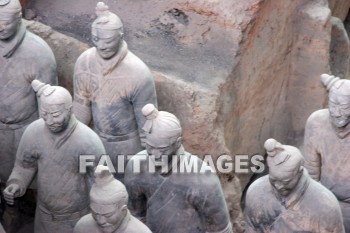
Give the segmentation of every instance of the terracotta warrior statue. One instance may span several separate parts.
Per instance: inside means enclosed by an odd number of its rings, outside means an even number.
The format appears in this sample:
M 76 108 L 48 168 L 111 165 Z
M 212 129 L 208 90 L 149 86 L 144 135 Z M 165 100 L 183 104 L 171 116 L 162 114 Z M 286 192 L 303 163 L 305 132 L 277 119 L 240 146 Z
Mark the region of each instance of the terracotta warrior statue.
M 89 128 L 77 120 L 72 112 L 72 98 L 69 92 L 62 87 L 45 84 L 37 80 L 33 80 L 32 85 L 40 101 L 40 114 L 42 118 L 31 123 L 26 129 L 20 142 L 16 157 L 15 166 L 8 180 L 6 189 L 4 191 L 4 197 L 8 204 L 14 204 L 14 198 L 22 196 L 25 192 L 35 173 L 37 173 L 38 192 L 37 197 L 37 205 L 35 217 L 35 233 L 63 232 L 66 233 L 73 232 L 73 227 L 80 218 L 89 212 L 89 194 L 90 187 L 93 181 L 93 167 L 88 167 L 88 173 L 79 173 L 79 155 L 96 155 L 96 163 L 100 156 L 105 153 L 103 145 L 98 136 Z
M 92 41 L 95 47 L 89 49 L 82 54 L 78 59 L 75 65 L 74 78 L 74 111 L 78 119 L 88 125 L 92 119 L 95 132 L 100 136 L 108 154 L 113 159 L 117 155 L 133 155 L 142 150 L 144 146 L 144 133 L 142 130 L 145 120 L 141 110 L 144 105 L 148 103 L 157 104 L 155 86 L 153 78 L 149 69 L 139 58 L 129 51 L 126 43 L 123 38 L 123 25 L 119 17 L 108 10 L 108 6 L 101 2 L 99 2 L 96 7 L 97 18 L 92 25 Z M 122 181 L 123 173 L 115 176 Z
M 227 207 L 224 197 L 220 182 L 216 174 L 211 171 L 201 172 L 196 172 L 193 170 L 182 170 L 181 165 L 184 160 L 190 161 L 198 167 L 207 166 L 202 160 L 185 151 L 182 145 L 182 129 L 179 120 L 173 114 L 163 111 L 158 111 L 153 104 L 147 104 L 142 110 L 147 120 L 143 128 L 146 134 L 146 149 L 133 157 L 128 163 L 125 173 L 125 182 L 129 195 L 129 208 L 132 214 L 144 222 L 155 233 L 203 233 L 207 232 L 226 233 L 231 233 L 232 230 Z M 153 163 L 155 169 L 150 169 Z M 135 170 L 135 167 L 139 167 L 139 171 Z M 163 169 L 168 165 L 168 169 Z
M 38 114 L 36 96 L 30 85 L 33 80 L 37 79 L 47 83 L 57 85 L 56 63 L 53 53 L 47 44 L 39 37 L 26 30 L 26 27 L 22 21 L 21 13 L 22 9 L 19 0 L 2 0 L 0 3 L 0 162 L 0 178 L 2 182 L 6 182 L 13 168 L 18 145 L 26 126 L 38 118 Z
M 312 178 L 320 182 L 326 187 L 333 192 L 339 201 L 342 211 L 344 222 L 346 232 L 350 232 L 350 179 L 349 175 L 350 159 L 350 81 L 338 78 L 327 74 L 323 74 L 320 79 L 329 92 L 328 105 L 328 109 L 321 109 L 311 114 L 306 123 L 304 141 L 305 166 L 308 170 Z
M 95 182 L 92 186 L 90 193 L 90 204 L 91 214 L 86 215 L 78 221 L 74 229 L 74 233 L 147 233 L 151 233 L 148 227 L 129 213 L 127 206 L 128 202 L 128 194 L 124 185 L 120 181 L 116 180 L 110 172 L 107 166 L 99 165 L 95 171 Z
M 246 223 L 246 233 L 260 232 L 279 233 L 306 232 L 329 233 L 331 232 L 344 233 L 344 229 L 340 207 L 336 197 L 325 187 L 311 178 L 303 165 L 304 159 L 300 151 L 295 147 L 281 144 L 274 139 L 268 139 L 264 145 L 268 155 L 267 160 L 267 164 L 269 168 L 269 174 L 262 177 L 255 181 L 249 188 L 247 192 L 245 213 Z

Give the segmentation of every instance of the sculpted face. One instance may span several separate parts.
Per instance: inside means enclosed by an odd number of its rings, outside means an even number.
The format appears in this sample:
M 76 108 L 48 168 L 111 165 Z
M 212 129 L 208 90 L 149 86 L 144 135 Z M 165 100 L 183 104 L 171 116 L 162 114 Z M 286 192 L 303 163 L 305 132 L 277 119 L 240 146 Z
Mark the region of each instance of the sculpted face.
M 41 105 L 41 115 L 50 131 L 53 133 L 59 133 L 66 129 L 69 123 L 71 115 L 71 107 L 67 108 L 64 104 L 50 104 L 43 102 Z
M 340 95 L 335 93 L 331 91 L 329 94 L 329 110 L 332 124 L 337 127 L 340 128 L 347 126 L 350 121 L 350 97 L 348 96 Z
M 6 40 L 12 38 L 16 33 L 19 27 L 21 20 L 19 13 L 11 14 L 5 14 L 0 12 L 0 40 Z
M 110 30 L 106 29 L 92 28 L 92 41 L 97 50 L 98 53 L 101 58 L 106 59 L 106 60 L 111 58 L 115 55 L 116 55 L 119 50 L 119 48 L 123 38 L 123 35 L 122 30 Z
M 303 168 L 302 167 L 298 167 L 293 169 L 292 170 L 279 167 L 279 168 L 275 167 L 271 167 L 269 173 L 269 179 L 272 186 L 277 190 L 280 195 L 285 197 L 289 195 L 291 193 L 298 183 L 302 173 Z
M 127 212 L 127 206 L 122 204 L 121 208 L 118 204 L 116 204 L 114 210 L 105 212 L 101 211 L 97 212 L 96 210 L 91 209 L 91 212 L 94 219 L 100 228 L 104 233 L 111 233 L 115 231 L 120 225 L 125 217 Z M 103 209 L 103 205 L 100 206 L 102 207 L 97 209 Z
M 176 152 L 181 145 L 181 137 L 177 139 L 174 143 L 171 143 L 169 139 L 159 139 L 156 135 L 156 131 L 154 134 L 146 135 L 146 149 L 148 153 L 154 161 L 157 164 L 161 165 L 165 165 L 171 161 L 172 157 L 172 156 L 176 154 Z M 162 156 L 167 156 L 168 160 L 162 160 Z

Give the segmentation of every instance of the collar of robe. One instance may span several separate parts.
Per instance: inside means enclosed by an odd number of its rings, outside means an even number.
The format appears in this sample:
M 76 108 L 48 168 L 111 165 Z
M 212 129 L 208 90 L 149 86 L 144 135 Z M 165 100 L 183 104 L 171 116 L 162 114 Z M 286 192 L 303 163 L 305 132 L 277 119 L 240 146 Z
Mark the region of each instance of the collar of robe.
M 304 168 L 303 170 L 303 174 L 302 174 L 298 183 L 294 189 L 287 197 L 283 197 L 280 195 L 279 195 L 278 191 L 273 188 L 273 191 L 276 197 L 282 204 L 287 209 L 293 208 L 302 198 L 306 191 L 308 187 L 310 182 L 310 178 L 306 169 Z
M 116 55 L 115 55 L 111 58 L 106 60 L 106 59 L 101 58 L 97 53 L 96 47 L 95 50 L 95 57 L 97 57 L 98 64 L 100 65 L 101 69 L 101 73 L 105 76 L 111 73 L 119 64 L 125 57 L 127 55 L 128 51 L 127 43 L 123 40 Z
M 174 161 L 173 159 L 170 163 L 169 161 L 168 167 L 169 165 L 168 169 L 164 169 L 166 170 L 164 171 L 159 170 L 158 174 L 162 175 L 164 177 L 168 176 L 173 173 L 171 172 L 174 171 L 180 172 L 178 171 L 180 163 L 181 162 L 183 158 L 181 158 L 185 155 L 185 151 L 183 146 L 181 145 L 173 157 L 177 156 L 176 157 L 178 158 Z M 153 163 L 153 161 L 151 160 L 148 162 Z
M 68 125 L 66 129 L 59 133 L 52 133 L 48 127 L 46 127 L 46 130 L 49 131 L 48 134 L 52 140 L 54 144 L 54 147 L 57 149 L 63 145 L 73 133 L 78 123 L 78 122 L 74 114 L 72 114 Z
M 349 135 L 350 133 L 350 123 L 343 128 L 339 128 L 333 125 L 332 121 L 331 123 L 332 127 L 334 128 L 335 132 L 338 137 L 338 138 L 343 139 Z
M 131 217 L 130 218 L 130 213 L 128 209 L 127 212 L 127 213 L 120 225 L 116 231 L 114 231 L 115 233 L 118 232 L 123 233 L 125 232 L 127 228 Z
M 26 32 L 26 25 L 25 27 L 23 20 L 20 25 L 18 30 L 12 39 L 8 41 L 6 40 L 0 40 L 0 50 L 1 56 L 6 58 L 10 58 L 21 44 L 25 36 Z

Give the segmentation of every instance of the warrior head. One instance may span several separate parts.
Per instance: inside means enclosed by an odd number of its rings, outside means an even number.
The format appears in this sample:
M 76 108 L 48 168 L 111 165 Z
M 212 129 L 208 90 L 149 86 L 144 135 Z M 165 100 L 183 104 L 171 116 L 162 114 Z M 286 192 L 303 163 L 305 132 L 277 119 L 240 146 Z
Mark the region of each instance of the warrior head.
M 14 36 L 18 30 L 21 23 L 22 11 L 21 13 L 22 9 L 20 2 L 17 0 L 0 0 L 0 40 L 8 40 L 14 37 Z
M 340 79 L 337 77 L 325 74 L 321 74 L 321 80 L 324 85 L 329 93 L 329 111 L 332 124 L 336 127 L 341 128 L 345 127 L 349 124 L 350 120 L 350 80 Z
M 72 97 L 70 93 L 64 88 L 59 86 L 52 86 L 48 84 L 43 83 L 37 80 L 32 81 L 32 86 L 38 97 L 40 105 L 40 115 L 44 120 L 47 126 L 51 132 L 55 133 L 59 133 L 65 130 L 69 123 L 72 113 Z
M 281 196 L 288 196 L 298 183 L 303 172 L 304 159 L 300 151 L 295 147 L 287 145 L 283 145 L 274 139 L 268 139 L 264 145 L 268 155 L 267 162 L 269 169 L 269 179 L 271 184 Z
M 110 172 L 107 166 L 99 165 L 95 171 L 95 182 L 92 187 L 90 193 L 90 206 L 92 215 L 98 225 L 104 233 L 110 233 L 114 232 L 121 224 L 126 216 L 128 212 L 127 206 L 128 202 L 128 195 L 127 191 L 125 187 L 120 181 L 116 180 Z
M 148 104 L 143 107 L 142 112 L 146 119 L 143 129 L 146 135 L 146 147 L 148 154 L 153 155 L 156 160 L 161 160 L 161 156 L 168 156 L 171 161 L 171 156 L 176 154 L 177 150 L 181 147 L 182 143 L 182 129 L 179 121 L 177 117 L 169 112 L 163 111 L 158 111 L 156 107 L 152 104 Z
M 123 40 L 123 25 L 119 17 L 115 14 L 109 11 L 109 7 L 103 2 L 98 2 L 96 8 L 96 13 L 97 17 L 95 21 L 93 22 L 92 27 L 92 41 L 95 46 L 100 57 L 104 59 L 109 59 L 118 53 L 120 47 Z

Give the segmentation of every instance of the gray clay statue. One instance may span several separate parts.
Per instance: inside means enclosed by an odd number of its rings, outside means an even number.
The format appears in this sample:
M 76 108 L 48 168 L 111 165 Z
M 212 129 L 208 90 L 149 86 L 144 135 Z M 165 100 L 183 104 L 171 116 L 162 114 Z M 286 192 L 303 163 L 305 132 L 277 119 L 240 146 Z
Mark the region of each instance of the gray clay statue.
M 92 23 L 92 40 L 95 47 L 89 49 L 82 54 L 78 59 L 75 65 L 74 78 L 74 111 L 78 119 L 88 125 L 92 118 L 94 130 L 101 138 L 108 154 L 115 164 L 115 155 L 133 155 L 142 150 L 144 146 L 144 133 L 142 129 L 145 119 L 141 111 L 142 107 L 148 103 L 152 103 L 156 105 L 157 101 L 154 81 L 150 71 L 146 65 L 136 56 L 128 50 L 127 44 L 123 38 L 123 25 L 119 17 L 108 10 L 108 6 L 99 1 L 96 8 L 97 19 Z M 123 174 L 117 175 L 118 179 L 123 180 Z
M 45 84 L 37 80 L 33 80 L 32 85 L 40 101 L 40 114 L 42 118 L 31 123 L 26 129 L 20 142 L 16 157 L 15 166 L 8 180 L 6 189 L 4 191 L 4 197 L 8 204 L 14 204 L 14 198 L 24 195 L 27 188 L 36 172 L 38 185 L 37 204 L 35 219 L 35 233 L 42 233 L 62 232 L 66 233 L 73 232 L 73 228 L 76 222 L 83 216 L 89 212 L 89 189 L 93 180 L 93 171 L 91 166 L 87 173 L 79 173 L 79 155 L 95 155 L 98 162 L 99 156 L 105 153 L 103 145 L 98 136 L 89 128 L 77 120 L 72 112 L 72 98 L 69 92 L 62 87 Z
M 304 159 L 300 151 L 295 147 L 281 144 L 273 139 L 268 139 L 265 143 L 265 147 L 268 155 L 267 162 L 269 169 L 269 174 L 262 177 L 255 181 L 249 188 L 247 192 L 245 213 L 246 223 L 246 233 L 262 232 L 269 233 L 287 233 L 298 232 L 329 233 L 331 232 L 344 233 L 344 229 L 340 207 L 335 195 L 322 185 L 311 178 L 303 165 Z
M 124 185 L 113 177 L 107 166 L 99 165 L 95 171 L 95 182 L 92 186 L 90 193 L 90 204 L 91 214 L 87 214 L 78 221 L 74 229 L 74 233 L 151 233 L 148 227 L 136 218 L 131 215 L 127 207 L 128 201 L 128 194 Z
M 148 104 L 142 110 L 144 115 L 147 119 L 143 128 L 146 134 L 146 150 L 140 152 L 131 159 L 128 164 L 125 173 L 125 182 L 129 195 L 129 208 L 132 214 L 144 222 L 155 233 L 203 233 L 207 232 L 226 233 L 232 233 L 231 224 L 229 220 L 229 215 L 220 182 L 216 174 L 211 171 L 201 172 L 197 172 L 193 170 L 182 170 L 181 165 L 184 160 L 190 160 L 200 167 L 205 166 L 210 167 L 197 157 L 185 151 L 182 145 L 182 129 L 179 120 L 173 114 L 163 111 L 158 111 L 153 104 Z M 155 169 L 150 169 L 153 163 Z M 138 172 L 136 167 L 140 167 Z
M 349 176 L 350 162 L 350 81 L 325 74 L 323 74 L 320 79 L 329 92 L 328 105 L 328 109 L 322 109 L 312 113 L 308 119 L 305 127 L 304 146 L 305 166 L 308 170 L 312 178 L 320 182 L 334 193 L 340 203 L 344 220 L 344 224 L 346 232 L 350 232 L 350 176 Z
M 18 145 L 26 126 L 38 118 L 38 111 L 36 98 L 35 94 L 30 85 L 33 80 L 37 79 L 50 84 L 57 85 L 56 63 L 53 53 L 47 44 L 40 38 L 27 30 L 21 17 L 22 9 L 19 0 L 5 0 L 0 2 L 0 101 L 0 178 L 2 182 L 6 182 L 13 168 Z

